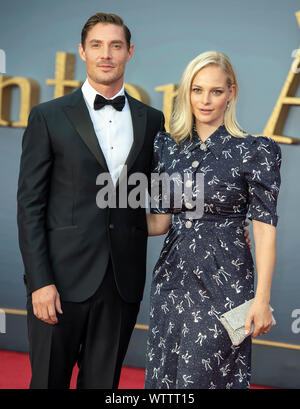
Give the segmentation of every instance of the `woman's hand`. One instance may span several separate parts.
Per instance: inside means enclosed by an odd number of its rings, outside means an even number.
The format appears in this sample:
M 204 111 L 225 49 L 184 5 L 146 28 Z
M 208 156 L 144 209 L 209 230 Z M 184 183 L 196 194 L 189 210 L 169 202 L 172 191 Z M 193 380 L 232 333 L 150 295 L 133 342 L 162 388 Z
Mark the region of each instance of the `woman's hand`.
M 251 333 L 252 337 L 254 338 L 269 331 L 272 325 L 272 313 L 268 302 L 260 300 L 254 298 L 254 300 L 248 312 L 244 328 L 245 330 L 245 334 L 247 335 Z M 253 323 L 254 325 L 253 333 L 251 331 L 251 327 Z

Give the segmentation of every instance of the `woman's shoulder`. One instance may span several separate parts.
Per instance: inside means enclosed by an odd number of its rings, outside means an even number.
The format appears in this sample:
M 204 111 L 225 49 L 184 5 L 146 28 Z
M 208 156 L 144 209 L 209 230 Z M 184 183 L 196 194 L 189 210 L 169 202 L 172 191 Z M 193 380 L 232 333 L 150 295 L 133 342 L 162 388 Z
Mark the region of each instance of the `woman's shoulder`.
M 172 144 L 176 144 L 176 143 L 172 137 L 171 134 L 165 131 L 159 131 L 156 135 L 154 139 L 154 149 L 157 150 L 161 150 L 165 147 L 164 146 Z
M 175 142 L 171 135 L 171 134 L 166 131 L 160 131 L 156 134 L 155 139 L 155 140 L 164 141 L 171 141 Z
M 254 135 L 250 134 L 246 136 L 245 141 L 249 150 L 251 150 L 254 152 L 259 151 L 263 151 L 266 153 L 276 153 L 280 151 L 280 147 L 278 143 L 273 139 L 267 136 L 261 135 Z
M 272 149 L 276 148 L 277 144 L 279 146 L 275 141 L 275 140 L 267 136 L 261 135 L 257 135 L 249 134 L 245 137 L 245 141 L 250 145 L 248 146 L 254 148 L 258 148 L 260 145 L 264 145 L 270 147 Z
M 252 158 L 258 158 L 263 157 L 272 158 L 272 161 L 277 161 L 280 165 L 281 161 L 281 149 L 278 143 L 273 139 L 267 136 L 261 135 L 257 135 L 259 136 L 248 134 L 245 139 L 245 143 Z

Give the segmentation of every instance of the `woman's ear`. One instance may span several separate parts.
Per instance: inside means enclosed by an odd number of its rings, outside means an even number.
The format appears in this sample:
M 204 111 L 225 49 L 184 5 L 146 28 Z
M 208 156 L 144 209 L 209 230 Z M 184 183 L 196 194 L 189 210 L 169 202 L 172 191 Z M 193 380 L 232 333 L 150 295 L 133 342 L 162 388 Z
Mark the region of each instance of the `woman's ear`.
M 235 94 L 236 90 L 236 85 L 234 84 L 232 84 L 229 90 L 229 94 L 228 103 L 232 100 Z

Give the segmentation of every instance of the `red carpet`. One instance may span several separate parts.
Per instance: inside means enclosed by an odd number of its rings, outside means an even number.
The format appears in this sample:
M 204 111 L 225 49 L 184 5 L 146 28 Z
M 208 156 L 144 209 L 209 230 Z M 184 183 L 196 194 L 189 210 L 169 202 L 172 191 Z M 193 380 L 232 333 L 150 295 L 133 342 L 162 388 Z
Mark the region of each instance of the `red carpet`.
M 27 389 L 30 381 L 30 365 L 28 355 L 29 354 L 2 350 L 4 351 L 0 351 L 0 389 Z M 119 389 L 143 389 L 144 385 L 144 369 L 124 367 L 122 369 Z M 71 383 L 71 388 L 74 389 L 76 385 L 77 367 L 75 367 Z M 271 388 L 256 386 L 251 386 L 252 390 L 254 388 L 271 389 Z

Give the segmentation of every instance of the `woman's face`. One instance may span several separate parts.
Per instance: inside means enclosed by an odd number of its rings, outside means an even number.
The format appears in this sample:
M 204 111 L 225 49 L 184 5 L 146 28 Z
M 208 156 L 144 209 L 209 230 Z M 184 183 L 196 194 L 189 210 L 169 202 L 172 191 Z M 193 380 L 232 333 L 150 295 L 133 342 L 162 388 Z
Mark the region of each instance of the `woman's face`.
M 196 122 L 218 127 L 224 122 L 224 116 L 227 104 L 234 96 L 234 84 L 229 88 L 227 84 L 227 77 L 222 68 L 216 65 L 209 65 L 209 66 L 202 68 L 195 76 L 192 82 L 190 97 L 192 111 L 196 119 Z

